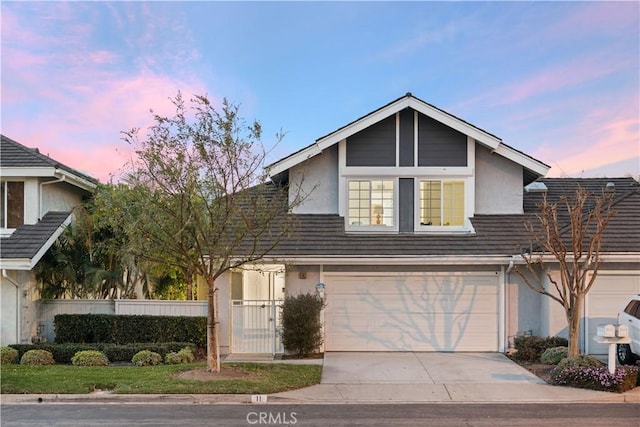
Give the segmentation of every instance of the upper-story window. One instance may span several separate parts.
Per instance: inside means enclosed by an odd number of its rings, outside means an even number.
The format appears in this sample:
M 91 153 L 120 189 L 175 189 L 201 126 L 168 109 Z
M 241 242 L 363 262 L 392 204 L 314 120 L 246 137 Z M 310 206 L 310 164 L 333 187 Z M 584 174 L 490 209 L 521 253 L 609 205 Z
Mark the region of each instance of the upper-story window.
M 447 227 L 460 227 L 464 226 L 465 218 L 465 208 L 464 204 L 465 198 L 464 181 L 449 180 L 422 180 L 419 184 L 419 195 L 420 199 L 419 204 L 420 226 Z
M 348 224 L 353 227 L 394 227 L 394 180 L 370 180 L 358 179 L 358 180 L 348 180 Z
M 24 182 L 8 181 L 0 181 L 0 228 L 14 229 L 24 224 Z

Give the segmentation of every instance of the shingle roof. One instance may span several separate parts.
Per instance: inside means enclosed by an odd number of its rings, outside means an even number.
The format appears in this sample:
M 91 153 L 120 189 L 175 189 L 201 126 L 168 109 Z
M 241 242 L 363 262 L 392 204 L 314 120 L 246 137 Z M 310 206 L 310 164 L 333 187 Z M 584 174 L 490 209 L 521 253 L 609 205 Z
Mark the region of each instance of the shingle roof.
M 10 237 L 0 239 L 0 258 L 4 260 L 7 259 L 31 259 L 37 254 L 68 218 L 71 212 L 48 212 L 37 224 L 31 225 L 23 225 L 16 229 Z
M 95 178 L 76 170 L 40 153 L 37 149 L 29 148 L 1 134 L 0 155 L 0 167 L 5 168 L 31 168 L 50 167 L 63 170 L 69 173 L 77 176 L 95 184 L 98 182 Z
M 471 219 L 476 234 L 462 235 L 420 234 L 358 234 L 345 232 L 343 217 L 331 214 L 314 215 L 310 214 L 293 215 L 294 227 L 290 237 L 284 239 L 270 254 L 277 257 L 394 256 L 509 256 L 520 253 L 521 249 L 529 246 L 530 236 L 524 226 L 526 222 L 535 223 L 536 202 L 541 198 L 540 193 L 525 193 L 524 198 L 525 213 L 520 215 L 477 215 Z M 547 185 L 550 201 L 557 201 L 562 194 L 569 195 L 574 194 L 578 184 L 596 194 L 609 182 L 615 182 L 617 198 L 614 207 L 616 214 L 610 223 L 605 234 L 603 249 L 608 252 L 629 252 L 640 253 L 640 185 L 631 178 L 614 179 L 547 179 L 541 180 Z

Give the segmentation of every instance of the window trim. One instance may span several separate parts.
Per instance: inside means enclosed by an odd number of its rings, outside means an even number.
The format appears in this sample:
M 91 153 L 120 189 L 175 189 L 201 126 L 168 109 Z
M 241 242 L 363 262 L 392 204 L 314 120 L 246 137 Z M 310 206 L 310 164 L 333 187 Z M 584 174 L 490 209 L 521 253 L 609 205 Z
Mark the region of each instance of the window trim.
M 345 213 L 344 217 L 345 225 L 345 231 L 350 232 L 373 232 L 371 231 L 386 233 L 397 233 L 399 229 L 398 220 L 398 213 L 399 191 L 398 189 L 399 181 L 398 177 L 384 176 L 385 175 L 375 176 L 361 176 L 345 176 L 344 185 L 345 195 L 344 193 Z M 353 181 L 391 181 L 393 184 L 393 226 L 379 225 L 351 225 L 349 219 L 349 183 Z
M 455 233 L 463 232 L 468 233 L 473 231 L 469 218 L 469 181 L 466 177 L 456 176 L 421 176 L 415 177 L 414 186 L 414 228 L 415 232 Z M 425 181 L 439 181 L 441 184 L 447 182 L 461 182 L 463 185 L 463 224 L 454 226 L 438 225 L 423 225 L 421 222 L 421 207 L 422 203 L 421 192 L 421 183 Z M 441 213 L 442 216 L 442 208 Z

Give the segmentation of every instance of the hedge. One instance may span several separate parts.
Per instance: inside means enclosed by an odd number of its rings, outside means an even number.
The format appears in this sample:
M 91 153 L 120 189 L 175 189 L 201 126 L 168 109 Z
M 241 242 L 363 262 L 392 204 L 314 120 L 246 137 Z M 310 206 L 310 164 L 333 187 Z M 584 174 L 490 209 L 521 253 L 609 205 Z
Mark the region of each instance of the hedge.
M 130 315 L 96 314 L 59 314 L 54 317 L 55 343 L 109 343 L 116 344 L 143 343 L 184 342 L 191 343 L 198 347 L 202 348 L 206 346 L 206 317 L 170 316 Z

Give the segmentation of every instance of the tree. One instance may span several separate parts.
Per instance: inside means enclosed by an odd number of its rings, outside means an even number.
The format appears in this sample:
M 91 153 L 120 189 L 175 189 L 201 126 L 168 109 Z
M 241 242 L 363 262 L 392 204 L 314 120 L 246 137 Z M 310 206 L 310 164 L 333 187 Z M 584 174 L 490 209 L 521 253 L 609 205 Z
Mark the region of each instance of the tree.
M 217 280 L 223 273 L 247 263 L 263 259 L 291 231 L 292 223 L 288 210 L 302 200 L 294 191 L 290 196 L 288 187 L 271 182 L 264 170 L 266 152 L 261 142 L 261 126 L 257 121 L 247 124 L 238 114 L 239 108 L 224 99 L 219 112 L 205 96 L 196 96 L 186 105 L 180 93 L 171 101 L 175 107 L 175 115 L 168 117 L 153 114 L 154 123 L 143 136 L 138 127 L 124 133 L 124 140 L 133 146 L 137 157 L 130 164 L 124 181 L 130 189 L 129 196 L 113 202 L 114 219 L 125 225 L 127 234 L 137 255 L 149 260 L 177 267 L 187 274 L 194 273 L 203 277 L 207 284 L 208 317 L 207 328 L 207 358 L 209 371 L 219 372 L 218 315 L 218 293 Z
M 568 326 L 568 356 L 577 355 L 579 351 L 579 338 L 582 310 L 585 298 L 595 282 L 602 261 L 601 254 L 604 232 L 613 215 L 613 194 L 605 191 L 602 195 L 598 196 L 592 194 L 582 187 L 578 187 L 573 198 L 562 196 L 559 204 L 550 202 L 545 192 L 536 214 L 537 222 L 524 224 L 532 239 L 530 247 L 522 256 L 525 262 L 525 268 L 518 266 L 514 269 L 529 288 L 561 304 L 564 310 Z M 559 280 L 548 267 L 553 263 L 558 263 Z M 545 277 L 551 286 L 545 286 Z

